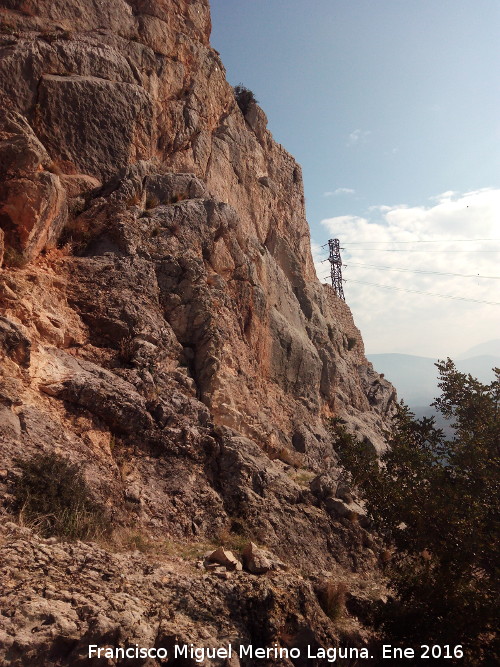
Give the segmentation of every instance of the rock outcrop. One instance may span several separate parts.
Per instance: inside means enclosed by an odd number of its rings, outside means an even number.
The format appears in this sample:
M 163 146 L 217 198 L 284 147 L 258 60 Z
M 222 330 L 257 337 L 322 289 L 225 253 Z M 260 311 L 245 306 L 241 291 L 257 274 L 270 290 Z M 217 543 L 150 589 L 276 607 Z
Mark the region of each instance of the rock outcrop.
M 331 576 L 355 577 L 378 566 L 380 546 L 349 492 L 318 493 L 318 487 L 346 488 L 325 422 L 329 417 L 341 417 L 353 433 L 380 452 L 395 399 L 394 389 L 368 363 L 348 306 L 314 276 L 300 167 L 267 131 L 265 114 L 254 102 L 241 111 L 217 53 L 209 46 L 210 22 L 208 0 L 99 0 L 83 4 L 74 0 L 0 0 L 0 257 L 4 257 L 0 278 L 0 430 L 4 568 L 3 615 L 0 619 L 0 647 L 13 665 L 105 664 L 82 658 L 84 644 L 172 642 L 174 637 L 209 643 L 230 636 L 242 642 L 261 636 L 260 642 L 338 642 L 341 633 L 322 612 L 308 577 Z M 160 564 L 150 565 L 152 554 L 126 558 L 107 546 L 44 542 L 26 527 L 20 538 L 12 524 L 20 459 L 54 451 L 82 468 L 91 493 L 103 505 L 117 532 L 133 529 L 158 551 Z M 223 581 L 196 568 L 196 558 L 179 557 L 188 544 L 228 548 L 237 542 L 255 542 L 245 556 L 251 573 L 236 571 Z M 29 578 L 21 594 L 15 572 L 36 572 L 42 567 L 45 579 Z M 291 570 L 266 566 L 269 550 Z M 168 605 L 168 619 L 155 611 Z M 168 554 L 157 545 L 173 544 Z M 291 605 L 288 618 L 280 605 Z

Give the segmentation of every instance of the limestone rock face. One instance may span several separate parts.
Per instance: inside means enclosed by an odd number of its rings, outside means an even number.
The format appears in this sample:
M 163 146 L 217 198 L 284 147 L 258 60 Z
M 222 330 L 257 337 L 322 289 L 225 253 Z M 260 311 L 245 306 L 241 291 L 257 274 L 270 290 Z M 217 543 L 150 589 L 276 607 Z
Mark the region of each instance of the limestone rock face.
M 0 185 L 0 219 L 7 242 L 11 250 L 26 260 L 36 257 L 43 247 L 58 238 L 67 219 L 66 195 L 58 176 L 43 168 L 50 166 L 48 154 L 23 117 L 13 113 L 3 111 L 0 115 L 0 174 L 2 178 Z
M 271 641 L 337 642 L 338 635 L 313 598 L 313 589 L 303 578 L 325 571 L 356 577 L 377 567 L 380 543 L 360 521 L 350 521 L 355 504 L 346 487 L 327 428 L 328 417 L 341 417 L 353 433 L 380 451 L 395 402 L 394 388 L 369 365 L 348 306 L 314 276 L 300 165 L 270 136 L 264 112 L 254 103 L 242 114 L 218 55 L 209 45 L 210 21 L 208 0 L 28 0 L 0 0 L 0 255 L 4 257 L 0 277 L 0 496 L 4 527 L 15 515 L 14 489 L 21 459 L 52 451 L 81 467 L 90 492 L 105 510 L 117 532 L 136 529 L 138 543 L 156 545 L 159 560 L 166 541 L 181 555 L 192 543 L 212 549 L 251 542 L 264 546 L 251 550 L 252 568 L 267 573 L 250 586 L 237 568 L 218 587 L 214 578 L 200 583 L 194 557 L 176 555 L 170 572 L 150 571 L 139 555 L 126 570 L 129 582 L 120 578 L 125 558 L 90 545 L 41 544 L 29 530 L 15 547 L 0 540 L 7 559 L 28 570 L 54 558 L 65 569 L 70 561 L 93 562 L 109 586 L 106 595 L 124 594 L 119 612 L 95 593 L 94 575 L 77 580 L 51 573 L 51 593 L 29 582 L 26 600 L 12 584 L 2 601 L 12 612 L 0 643 L 13 665 L 56 664 L 68 654 L 77 665 L 84 642 L 129 641 L 145 645 L 153 637 L 191 641 L 232 636 L 244 641 L 264 635 Z M 144 584 L 160 609 L 193 591 L 189 609 L 173 603 L 172 616 L 154 627 Z M 216 631 L 212 615 L 204 625 L 195 609 L 211 604 L 237 620 Z M 296 613 L 284 622 L 288 596 Z M 244 598 L 247 611 L 235 612 L 235 601 Z M 268 575 L 276 578 L 276 587 L 266 583 Z M 131 565 L 145 569 L 137 578 Z

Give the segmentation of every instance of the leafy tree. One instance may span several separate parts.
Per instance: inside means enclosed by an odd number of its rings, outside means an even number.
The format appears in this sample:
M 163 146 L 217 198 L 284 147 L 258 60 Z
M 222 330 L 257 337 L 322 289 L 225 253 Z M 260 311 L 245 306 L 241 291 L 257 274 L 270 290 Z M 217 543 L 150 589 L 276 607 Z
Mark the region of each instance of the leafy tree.
M 393 543 L 396 552 L 387 573 L 398 596 L 388 605 L 382 621 L 386 634 L 406 645 L 439 644 L 463 645 L 464 659 L 457 661 L 471 666 L 500 664 L 499 645 L 495 630 L 498 625 L 499 589 L 500 446 L 499 418 L 500 370 L 495 368 L 496 379 L 487 386 L 471 376 L 458 372 L 451 359 L 436 363 L 440 376 L 441 395 L 433 404 L 452 425 L 455 435 L 447 439 L 442 430 L 435 428 L 433 417 L 417 420 L 405 405 L 399 407 L 392 433 L 388 437 L 389 449 L 383 456 L 378 471 L 364 461 L 355 461 L 353 475 L 366 499 L 369 513 L 377 526 Z M 443 659 L 443 664 L 453 664 L 455 659 Z

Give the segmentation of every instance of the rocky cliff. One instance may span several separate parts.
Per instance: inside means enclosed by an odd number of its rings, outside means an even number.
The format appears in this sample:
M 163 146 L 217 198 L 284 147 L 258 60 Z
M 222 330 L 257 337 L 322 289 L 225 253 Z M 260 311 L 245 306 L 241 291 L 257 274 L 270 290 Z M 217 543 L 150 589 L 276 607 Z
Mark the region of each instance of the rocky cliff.
M 209 646 L 230 638 L 234 642 L 334 645 L 345 631 L 360 641 L 363 619 L 352 616 L 340 630 L 319 605 L 323 582 L 348 580 L 355 611 L 371 606 L 364 573 L 377 571 L 381 546 L 342 477 L 325 421 L 339 416 L 358 437 L 379 451 L 395 399 L 394 390 L 366 361 L 361 338 L 346 304 L 316 279 L 311 256 L 300 166 L 269 134 L 264 113 L 254 102 L 238 104 L 218 55 L 209 45 L 210 21 L 208 0 L 0 0 L 0 308 L 0 421 L 3 577 L 0 647 L 12 665 L 116 664 L 84 658 L 88 643 L 167 645 L 176 638 Z M 15 487 L 22 460 L 53 452 L 82 469 L 86 484 L 114 527 L 113 535 L 89 545 L 41 538 L 33 525 L 16 525 Z M 251 541 L 260 543 L 277 565 L 264 576 L 249 572 L 207 571 L 196 556 L 208 548 Z

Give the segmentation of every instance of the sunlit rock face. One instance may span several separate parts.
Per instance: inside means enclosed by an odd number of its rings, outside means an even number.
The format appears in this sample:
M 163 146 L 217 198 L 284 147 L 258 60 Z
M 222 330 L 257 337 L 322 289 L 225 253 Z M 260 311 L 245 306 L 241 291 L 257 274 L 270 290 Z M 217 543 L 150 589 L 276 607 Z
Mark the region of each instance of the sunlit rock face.
M 84 3 L 74 0 L 0 0 L 0 254 L 4 260 L 0 278 L 0 405 L 3 417 L 0 436 L 5 472 L 0 478 L 4 514 L 13 513 L 8 500 L 17 457 L 53 450 L 83 466 L 93 494 L 105 504 L 118 527 L 130 525 L 177 540 L 208 540 L 234 525 L 292 565 L 312 573 L 339 566 L 348 570 L 372 569 L 377 561 L 376 544 L 359 522 L 345 518 L 363 510 L 354 502 L 332 501 L 342 477 L 326 426 L 328 417 L 343 417 L 351 431 L 380 452 L 395 400 L 393 387 L 375 372 L 364 356 L 363 343 L 347 305 L 315 278 L 300 167 L 267 130 L 265 113 L 253 102 L 242 113 L 216 51 L 210 48 L 210 10 L 206 0 L 103 0 Z M 321 473 L 330 480 L 326 497 L 309 490 L 309 481 Z M 81 618 L 71 629 L 80 638 L 87 627 Z M 294 468 L 304 469 L 299 482 Z

